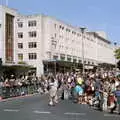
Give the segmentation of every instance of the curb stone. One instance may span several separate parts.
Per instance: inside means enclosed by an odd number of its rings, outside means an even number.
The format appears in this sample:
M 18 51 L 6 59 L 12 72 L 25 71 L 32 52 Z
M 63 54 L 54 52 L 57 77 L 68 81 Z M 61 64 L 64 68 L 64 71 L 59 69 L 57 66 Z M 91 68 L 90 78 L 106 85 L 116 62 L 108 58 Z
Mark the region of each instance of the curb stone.
M 13 97 L 5 99 L 0 99 L 0 102 L 4 102 L 17 99 L 29 97 L 37 95 L 41 95 L 39 93 L 35 93 L 35 94 L 24 95 L 24 96 Z

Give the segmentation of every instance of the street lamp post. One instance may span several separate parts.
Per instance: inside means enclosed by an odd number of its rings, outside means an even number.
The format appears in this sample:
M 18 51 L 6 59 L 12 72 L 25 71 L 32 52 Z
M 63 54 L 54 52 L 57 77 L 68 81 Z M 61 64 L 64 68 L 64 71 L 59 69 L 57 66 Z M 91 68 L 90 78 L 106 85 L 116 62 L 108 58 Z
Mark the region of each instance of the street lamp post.
M 117 61 L 115 56 L 115 70 L 117 70 Z M 116 50 L 117 42 L 114 42 L 115 52 Z
M 56 76 L 56 59 L 54 62 L 54 72 Z
M 82 27 L 84 28 L 80 28 L 82 33 L 82 58 L 83 68 L 82 73 L 84 77 L 85 72 L 85 68 L 84 59 L 84 33 L 86 28 Z

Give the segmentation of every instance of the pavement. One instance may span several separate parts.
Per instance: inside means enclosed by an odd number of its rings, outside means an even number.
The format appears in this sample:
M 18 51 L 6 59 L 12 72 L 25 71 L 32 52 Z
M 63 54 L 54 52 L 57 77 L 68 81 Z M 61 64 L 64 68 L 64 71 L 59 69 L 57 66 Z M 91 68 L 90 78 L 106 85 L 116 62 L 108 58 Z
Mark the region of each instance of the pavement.
M 56 106 L 52 107 L 48 106 L 48 96 L 46 95 L 42 95 L 36 94 L 38 95 L 33 95 L 20 98 L 14 98 L 9 100 L 1 101 L 0 104 L 0 120 L 120 120 L 120 115 L 115 114 L 111 114 L 103 112 L 98 111 L 91 108 L 87 105 L 81 105 L 73 103 L 69 100 L 61 100 Z

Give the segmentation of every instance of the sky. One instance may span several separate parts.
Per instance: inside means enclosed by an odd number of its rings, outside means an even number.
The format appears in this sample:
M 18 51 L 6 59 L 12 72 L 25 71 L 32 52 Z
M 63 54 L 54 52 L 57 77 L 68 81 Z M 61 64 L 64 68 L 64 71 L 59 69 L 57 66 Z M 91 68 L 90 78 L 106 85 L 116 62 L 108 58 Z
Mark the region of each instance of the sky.
M 108 39 L 109 40 L 114 43 L 115 42 L 117 42 L 117 44 L 120 44 L 120 0 L 0 0 L 1 4 L 5 4 L 5 1 L 8 1 L 8 5 L 10 8 L 14 8 L 18 10 L 18 12 L 25 15 L 38 14 L 43 14 L 47 15 L 52 16 L 74 26 L 81 27 L 85 27 L 90 31 L 104 31 L 107 33 Z

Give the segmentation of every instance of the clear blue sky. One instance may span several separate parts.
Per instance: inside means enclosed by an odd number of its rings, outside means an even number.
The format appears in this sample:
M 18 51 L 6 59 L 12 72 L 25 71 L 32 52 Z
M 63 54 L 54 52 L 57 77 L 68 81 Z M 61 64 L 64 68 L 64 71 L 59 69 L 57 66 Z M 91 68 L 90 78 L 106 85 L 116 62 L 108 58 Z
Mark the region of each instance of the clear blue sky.
M 55 17 L 61 20 L 73 25 L 74 26 L 84 26 L 93 31 L 105 31 L 108 35 L 108 39 L 113 42 L 116 41 L 120 44 L 120 0 L 8 0 L 9 2 L 9 7 L 16 8 L 20 13 L 25 14 L 32 14 L 41 13 Z M 5 0 L 0 0 L 4 2 L 2 3 L 5 4 Z

